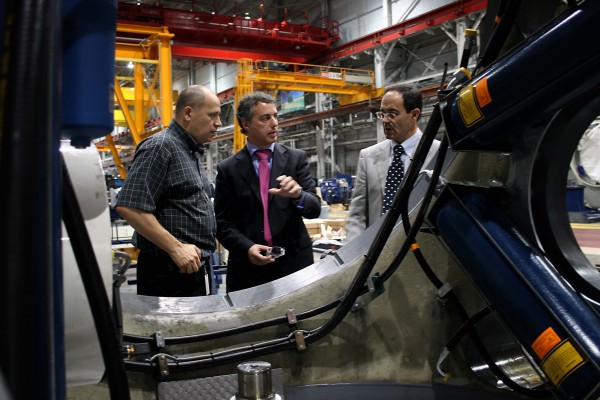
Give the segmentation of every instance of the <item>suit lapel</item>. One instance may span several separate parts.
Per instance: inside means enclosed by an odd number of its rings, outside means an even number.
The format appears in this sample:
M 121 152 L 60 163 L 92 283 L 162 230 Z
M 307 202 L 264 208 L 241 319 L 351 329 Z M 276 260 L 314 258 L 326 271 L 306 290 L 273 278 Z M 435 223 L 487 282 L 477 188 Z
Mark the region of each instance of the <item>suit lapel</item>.
M 375 161 L 377 169 L 379 176 L 379 180 L 382 199 L 385 188 L 385 183 L 389 166 L 390 145 L 391 141 L 387 139 L 379 149 L 379 153 L 376 154 Z
M 286 167 L 288 164 L 289 155 L 285 148 L 279 144 L 275 143 L 272 164 L 271 168 L 270 183 L 269 188 L 279 188 L 279 182 L 275 179 L 279 176 L 286 174 Z M 270 201 L 272 201 L 273 196 L 270 196 Z
M 249 151 L 245 148 L 236 154 L 236 167 L 245 184 L 249 186 L 252 192 L 260 203 L 261 200 L 259 184 L 258 177 L 253 164 Z

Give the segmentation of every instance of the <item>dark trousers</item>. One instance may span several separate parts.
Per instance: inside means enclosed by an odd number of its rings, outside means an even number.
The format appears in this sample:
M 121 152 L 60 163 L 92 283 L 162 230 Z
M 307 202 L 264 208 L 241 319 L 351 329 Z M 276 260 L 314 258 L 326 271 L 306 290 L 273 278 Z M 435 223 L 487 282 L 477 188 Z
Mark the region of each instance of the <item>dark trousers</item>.
M 212 286 L 210 272 L 209 258 L 202 258 L 203 267 L 197 273 L 191 274 L 180 273 L 178 268 L 167 254 L 163 253 L 156 255 L 141 251 L 138 256 L 137 265 L 137 294 L 141 295 L 171 297 L 182 297 L 201 296 L 206 295 L 205 273 L 208 274 L 208 282 L 209 288 Z

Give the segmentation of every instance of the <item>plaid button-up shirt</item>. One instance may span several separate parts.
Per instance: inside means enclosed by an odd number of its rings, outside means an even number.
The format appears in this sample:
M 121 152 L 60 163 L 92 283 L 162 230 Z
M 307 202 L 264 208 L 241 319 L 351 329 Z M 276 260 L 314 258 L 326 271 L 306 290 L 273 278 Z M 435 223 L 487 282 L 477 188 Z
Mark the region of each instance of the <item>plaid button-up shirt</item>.
M 174 119 L 165 130 L 151 136 L 140 143 L 136 150 L 133 163 L 123 186 L 118 195 L 117 205 L 140 209 L 154 214 L 161 225 L 174 236 L 183 243 L 194 244 L 201 249 L 203 257 L 210 256 L 215 249 L 216 223 L 213 204 L 209 196 L 209 182 L 204 172 L 200 158 L 204 150 L 203 146 L 196 143 L 193 139 Z M 132 242 L 138 249 L 156 254 L 163 251 L 135 231 Z

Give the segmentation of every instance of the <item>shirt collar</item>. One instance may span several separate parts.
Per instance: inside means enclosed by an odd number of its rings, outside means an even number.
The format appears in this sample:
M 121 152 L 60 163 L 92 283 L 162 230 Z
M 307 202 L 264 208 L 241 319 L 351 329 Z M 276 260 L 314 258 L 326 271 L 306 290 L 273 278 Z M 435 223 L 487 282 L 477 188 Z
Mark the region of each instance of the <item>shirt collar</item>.
M 205 149 L 205 145 L 196 142 L 188 132 L 178 123 L 174 120 L 172 120 L 169 126 L 169 128 L 175 135 L 177 137 L 185 143 L 191 153 L 198 153 L 203 156 Z
M 261 149 L 261 148 L 256 146 L 250 142 L 248 140 L 246 146 L 252 157 L 256 151 Z M 275 145 L 273 142 L 271 145 L 265 148 L 271 150 L 271 154 L 273 153 Z
M 401 144 L 404 149 L 404 153 L 411 159 L 417 146 L 420 141 L 422 134 L 421 130 L 417 128 L 417 132 L 403 142 L 399 143 L 391 139 L 392 145 L 389 150 L 393 156 L 393 147 L 397 144 Z

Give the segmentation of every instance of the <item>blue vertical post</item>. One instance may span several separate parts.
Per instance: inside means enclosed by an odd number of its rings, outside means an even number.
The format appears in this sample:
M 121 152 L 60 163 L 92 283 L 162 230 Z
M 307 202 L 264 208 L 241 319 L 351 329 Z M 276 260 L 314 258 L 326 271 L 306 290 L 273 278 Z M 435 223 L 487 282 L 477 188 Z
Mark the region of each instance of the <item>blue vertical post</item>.
M 63 0 L 63 67 L 62 90 L 62 129 L 64 134 L 71 139 L 71 144 L 75 147 L 87 147 L 92 139 L 99 138 L 111 133 L 114 127 L 114 76 L 117 0 Z

